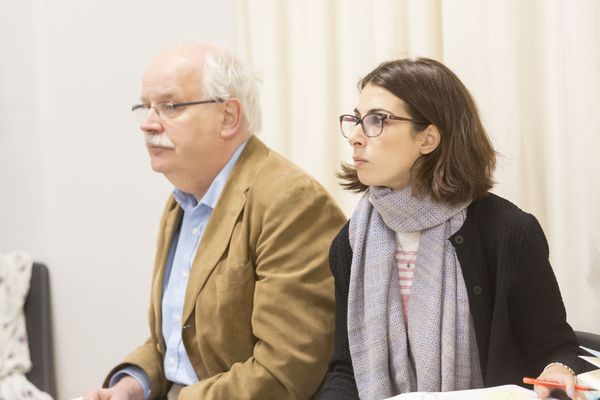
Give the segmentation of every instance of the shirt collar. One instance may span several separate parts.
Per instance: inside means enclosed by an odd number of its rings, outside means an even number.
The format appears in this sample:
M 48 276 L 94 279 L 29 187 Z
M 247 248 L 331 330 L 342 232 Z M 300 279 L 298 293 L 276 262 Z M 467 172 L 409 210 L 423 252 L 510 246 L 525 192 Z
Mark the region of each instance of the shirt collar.
M 192 194 L 174 188 L 173 193 L 175 199 L 180 206 L 186 211 L 192 210 L 202 204 L 214 209 L 221 193 L 233 168 L 235 165 L 247 143 L 247 140 L 238 147 L 229 160 L 215 178 L 202 198 L 198 203 Z

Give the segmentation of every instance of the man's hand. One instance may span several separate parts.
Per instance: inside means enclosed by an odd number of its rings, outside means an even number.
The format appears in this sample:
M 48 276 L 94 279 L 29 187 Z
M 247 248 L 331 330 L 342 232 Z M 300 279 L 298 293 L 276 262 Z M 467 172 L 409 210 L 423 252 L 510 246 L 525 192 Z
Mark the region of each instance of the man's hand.
M 572 371 L 560 364 L 552 364 L 547 367 L 544 370 L 538 378 L 538 379 L 543 380 L 557 382 L 565 385 L 565 393 L 572 399 L 579 400 L 583 400 L 584 396 L 580 393 L 575 391 L 575 387 L 576 381 Z M 551 393 L 551 389 L 547 387 L 535 384 L 534 389 L 539 399 L 540 398 L 549 398 Z
M 106 389 L 92 389 L 88 390 L 83 398 L 85 400 L 144 400 L 144 396 L 142 387 L 136 379 L 130 376 L 125 376 L 118 381 L 117 384 L 110 388 Z

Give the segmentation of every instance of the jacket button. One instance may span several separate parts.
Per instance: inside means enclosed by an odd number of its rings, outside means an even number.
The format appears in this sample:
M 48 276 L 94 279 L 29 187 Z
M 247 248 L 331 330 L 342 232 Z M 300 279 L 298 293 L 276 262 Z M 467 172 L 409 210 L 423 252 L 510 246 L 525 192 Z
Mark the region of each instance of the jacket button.
M 482 293 L 482 289 L 481 286 L 477 285 L 476 285 L 474 286 L 473 287 L 473 292 L 475 295 L 479 295 Z
M 455 243 L 460 245 L 464 243 L 464 237 L 461 235 L 457 235 L 455 238 Z

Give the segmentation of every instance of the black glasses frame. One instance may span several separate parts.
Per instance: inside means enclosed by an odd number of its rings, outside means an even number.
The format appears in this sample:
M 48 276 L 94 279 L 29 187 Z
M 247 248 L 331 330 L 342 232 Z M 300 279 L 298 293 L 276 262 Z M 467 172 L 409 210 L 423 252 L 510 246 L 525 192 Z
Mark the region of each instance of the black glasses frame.
M 216 99 L 200 100 L 196 101 L 182 102 L 178 103 L 170 102 L 160 102 L 155 104 L 161 103 L 167 105 L 172 108 L 175 109 L 182 107 L 190 106 L 195 105 L 213 103 L 220 103 L 224 101 L 223 99 L 217 98 Z M 148 113 L 151 108 L 155 108 L 156 113 L 160 119 L 160 112 L 156 109 L 154 105 L 144 104 L 137 104 L 132 106 L 131 111 L 134 112 L 141 109 L 144 109 L 148 111 Z
M 357 116 L 349 114 L 344 114 L 339 117 L 340 130 L 344 138 L 350 138 L 345 133 L 343 128 L 344 118 L 350 117 L 352 119 L 356 120 L 355 126 L 360 124 L 364 134 L 368 137 L 375 137 L 380 136 L 383 131 L 384 125 L 387 120 L 394 120 L 405 121 L 413 123 L 419 125 L 429 125 L 429 123 L 427 122 L 416 120 L 409 118 L 397 116 L 390 114 L 373 112 L 365 115 L 361 118 L 358 118 Z M 364 119 L 373 115 L 378 115 L 381 119 L 380 129 L 378 133 L 374 135 L 368 134 L 365 128 L 363 123 Z

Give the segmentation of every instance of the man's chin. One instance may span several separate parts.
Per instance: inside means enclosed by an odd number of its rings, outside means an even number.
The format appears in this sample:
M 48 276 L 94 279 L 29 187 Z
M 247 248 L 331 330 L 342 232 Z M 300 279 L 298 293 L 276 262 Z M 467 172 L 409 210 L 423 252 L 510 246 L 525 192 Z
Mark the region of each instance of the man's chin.
M 165 173 L 167 171 L 168 167 L 168 162 L 164 158 L 154 154 L 153 155 L 151 151 L 150 154 L 150 165 L 153 171 L 161 173 Z

